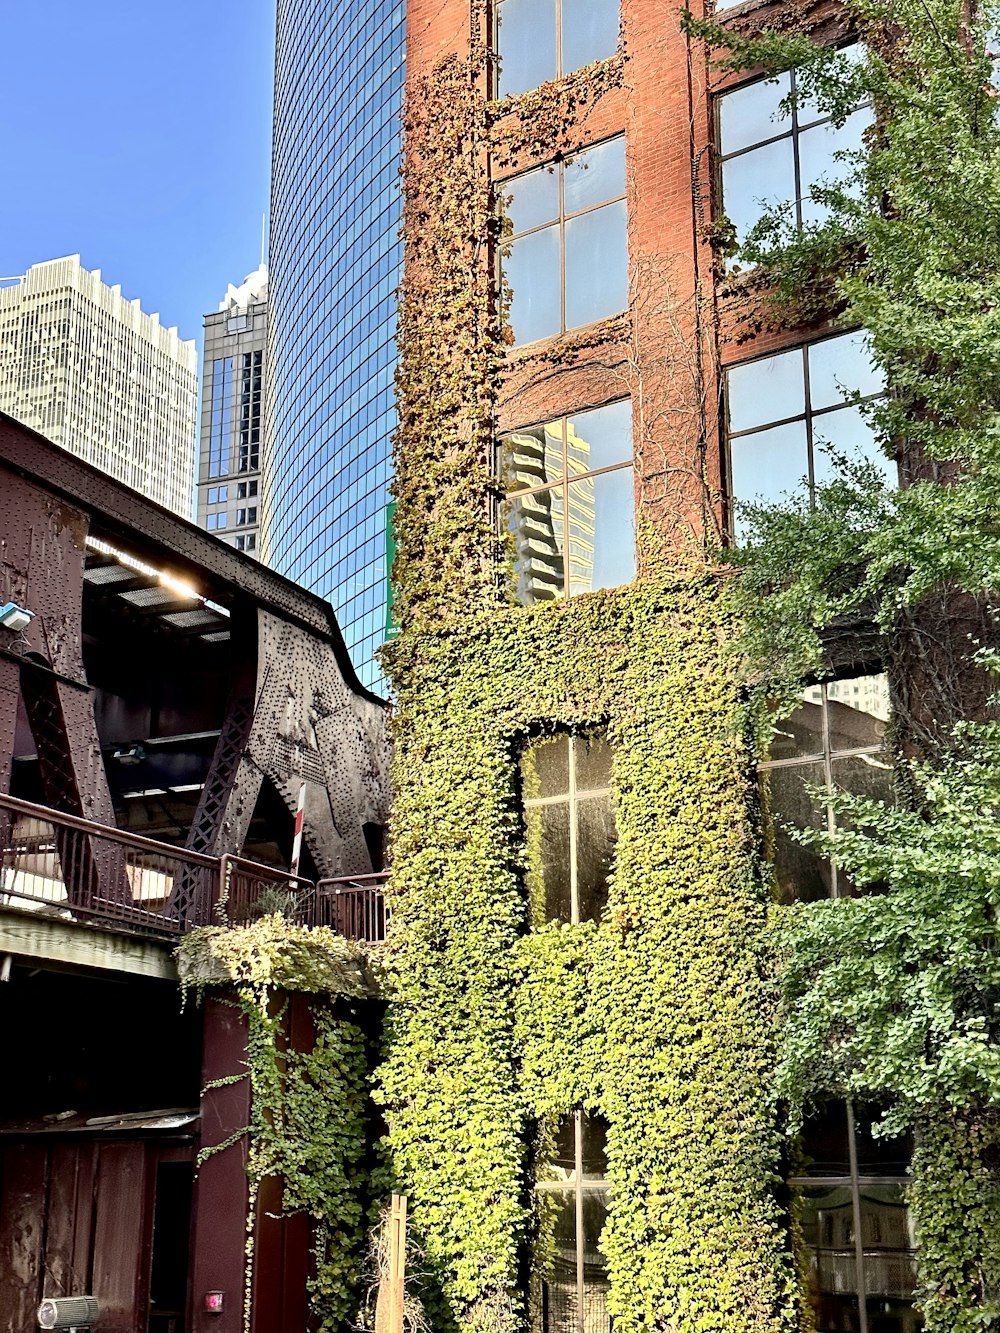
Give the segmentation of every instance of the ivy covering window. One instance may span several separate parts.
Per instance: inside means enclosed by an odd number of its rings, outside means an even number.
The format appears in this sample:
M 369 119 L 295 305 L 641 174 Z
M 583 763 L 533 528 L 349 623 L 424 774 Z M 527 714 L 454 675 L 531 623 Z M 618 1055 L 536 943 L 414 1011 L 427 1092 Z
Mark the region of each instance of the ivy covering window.
M 599 737 L 571 737 L 564 735 L 540 739 L 526 748 L 521 765 L 528 850 L 532 915 L 536 921 L 556 920 L 571 923 L 599 919 L 607 900 L 608 878 L 617 836 L 610 788 L 611 752 L 607 741 Z
M 809 1260 L 809 1292 L 819 1333 L 849 1329 L 858 1333 L 915 1333 L 921 1322 L 911 1299 L 917 1282 L 913 1225 L 904 1197 L 912 1145 L 904 1139 L 874 1138 L 870 1128 L 876 1113 L 841 1101 L 818 1107 L 806 1118 L 802 1138 L 804 1173 L 790 1182 L 802 1198 L 801 1232 Z
M 619 0 L 499 0 L 496 9 L 496 50 L 499 60 L 497 96 L 502 97 L 523 93 L 545 82 L 570 73 L 597 60 L 609 57 L 617 51 L 619 31 Z
M 635 572 L 635 516 L 632 456 L 631 400 L 626 400 L 510 433 L 500 440 L 498 470 L 505 495 L 500 512 L 501 525 L 514 536 L 518 598 L 527 605 L 630 582 Z
M 873 122 L 870 106 L 858 107 L 838 129 L 813 102 L 805 98 L 792 110 L 783 112 L 780 104 L 797 88 L 794 69 L 774 79 L 755 81 L 718 97 L 719 137 L 721 169 L 722 210 L 735 226 L 738 240 L 742 242 L 751 228 L 764 214 L 792 209 L 796 226 L 824 220 L 828 211 L 823 204 L 811 199 L 811 186 L 844 181 L 850 165 L 834 156 L 844 150 L 861 150 L 863 131 Z M 856 45 L 844 50 L 848 57 L 860 50 Z
M 607 1215 L 606 1150 L 607 1125 L 603 1118 L 578 1111 L 562 1119 L 557 1127 L 553 1158 L 544 1178 L 538 1182 L 538 1191 L 551 1206 L 553 1245 L 548 1263 L 543 1268 L 540 1287 L 535 1304 L 541 1333 L 609 1333 L 610 1323 L 607 1307 L 608 1282 L 605 1261 L 598 1246 Z
M 805 479 L 810 487 L 830 481 L 835 476 L 831 456 L 822 446 L 830 445 L 846 456 L 873 461 L 884 474 L 887 486 L 897 483 L 896 467 L 876 445 L 871 428 L 857 403 L 847 401 L 856 392 L 864 402 L 884 392 L 884 380 L 872 363 L 863 331 L 855 331 L 731 368 L 726 375 L 726 385 L 731 495 L 735 501 L 773 502 L 795 490 Z
M 628 306 L 627 212 L 625 198 L 625 156 L 624 135 L 580 151 L 563 162 L 547 165 L 501 183 L 499 188 L 507 197 L 512 236 L 502 267 L 511 291 L 510 319 L 516 344 L 527 344 L 620 312 Z
M 837 822 L 831 809 L 811 797 L 806 787 L 834 787 L 862 796 L 889 801 L 892 795 L 891 768 L 882 748 L 889 711 L 888 685 L 884 676 L 872 674 L 805 688 L 800 707 L 781 726 L 770 747 L 768 760 L 760 766 L 767 802 L 774 820 L 774 864 L 781 901 L 808 901 L 848 895 L 854 890 L 844 873 L 831 858 L 795 842 L 790 830 L 812 828 L 836 832 Z

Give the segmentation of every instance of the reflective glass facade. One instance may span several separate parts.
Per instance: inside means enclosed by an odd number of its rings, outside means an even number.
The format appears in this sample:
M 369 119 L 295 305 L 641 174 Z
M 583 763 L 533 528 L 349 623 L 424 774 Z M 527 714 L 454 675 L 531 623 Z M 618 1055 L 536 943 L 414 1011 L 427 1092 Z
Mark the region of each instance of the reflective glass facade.
M 272 188 L 269 374 L 264 440 L 263 555 L 272 566 L 332 602 L 363 683 L 379 687 L 373 654 L 386 635 L 386 516 L 394 424 L 395 298 L 402 262 L 398 176 L 406 9 L 396 0 L 357 6 L 352 0 L 279 0 L 277 11 L 274 138 Z

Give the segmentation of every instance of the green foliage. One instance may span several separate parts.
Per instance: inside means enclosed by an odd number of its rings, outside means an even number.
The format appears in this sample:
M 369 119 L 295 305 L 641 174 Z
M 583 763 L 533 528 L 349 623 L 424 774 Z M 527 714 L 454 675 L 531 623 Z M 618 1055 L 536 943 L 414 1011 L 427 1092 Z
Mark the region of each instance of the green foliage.
M 232 990 L 248 1021 L 247 1072 L 252 1089 L 247 1164 L 250 1185 L 248 1217 L 247 1320 L 249 1324 L 255 1224 L 262 1187 L 269 1180 L 280 1181 L 282 1215 L 306 1213 L 312 1225 L 315 1272 L 310 1282 L 310 1300 L 318 1331 L 330 1333 L 350 1325 L 356 1308 L 364 1239 L 365 1178 L 363 1173 L 368 1103 L 368 1071 L 365 1038 L 349 1005 L 371 993 L 359 949 L 327 928 L 306 929 L 276 913 L 239 929 L 203 928 L 188 934 L 176 951 L 183 992 L 195 989 L 200 998 L 208 986 Z M 310 1049 L 298 1049 L 289 1042 L 288 993 L 309 994 L 313 1039 Z M 225 1150 L 244 1137 L 241 1131 L 210 1152 Z
M 782 1089 L 795 1105 L 833 1093 L 890 1101 L 885 1128 L 910 1127 L 918 1137 L 910 1199 L 918 1229 L 921 1308 L 931 1333 L 997 1326 L 998 1234 L 996 1107 L 1000 1088 L 996 855 L 1000 733 L 986 718 L 978 639 L 996 634 L 983 605 L 1000 585 L 998 392 L 1000 388 L 1000 137 L 987 43 L 999 10 L 941 0 L 848 0 L 866 53 L 856 64 L 776 33 L 733 43 L 721 27 L 689 23 L 716 46 L 729 44 L 728 67 L 800 68 L 800 95 L 815 97 L 840 122 L 863 95 L 872 100 L 877 119 L 846 188 L 813 191 L 832 210 L 829 222 L 796 233 L 782 217 L 767 218 L 745 244 L 741 258 L 766 270 L 777 310 L 800 312 L 802 290 L 816 281 L 844 325 L 864 327 L 890 392 L 868 415 L 885 452 L 902 463 L 902 488 L 880 492 L 875 472 L 840 458 L 838 479 L 814 493 L 748 512 L 751 540 L 730 561 L 744 571 L 737 599 L 748 628 L 742 645 L 751 670 L 788 705 L 802 674 L 823 669 L 822 634 L 844 617 L 873 616 L 881 629 L 893 693 L 898 808 L 819 791 L 848 827 L 834 838 L 806 835 L 873 895 L 794 908 L 781 923 L 786 952 Z
M 754 872 L 751 777 L 739 730 L 739 690 L 722 650 L 727 612 L 718 587 L 704 577 L 663 583 L 652 580 L 551 606 L 497 608 L 489 625 L 398 637 L 386 656 L 398 697 L 393 838 L 393 933 L 385 962 L 388 1009 L 380 1094 L 389 1128 L 386 1148 L 395 1178 L 411 1199 L 413 1226 L 428 1269 L 425 1302 L 438 1328 L 515 1329 L 523 1317 L 529 1244 L 545 1254 L 544 1225 L 532 1197 L 536 1149 L 556 1117 L 583 1105 L 607 1115 L 611 1215 L 603 1242 L 611 1275 L 610 1307 L 621 1328 L 792 1329 L 799 1323 L 798 1292 L 787 1218 L 773 1189 L 781 1166 L 781 1141 L 766 1102 L 775 1058 L 766 890 Z M 602 923 L 529 928 L 529 849 L 519 811 L 517 756 L 530 736 L 562 728 L 584 733 L 604 723 L 611 741 L 618 844 L 609 906 Z
M 242 927 L 201 927 L 189 933 L 177 948 L 176 961 L 183 995 L 194 989 L 200 995 L 207 986 L 234 985 L 248 993 L 265 995 L 277 989 L 321 994 L 357 1000 L 372 992 L 367 960 L 361 947 L 326 927 L 306 929 L 295 925 L 279 912 Z
M 919 806 L 889 807 L 836 792 L 829 800 L 841 823 L 850 822 L 835 838 L 815 832 L 804 840 L 833 854 L 858 886 L 877 885 L 878 895 L 798 906 L 783 921 L 790 949 L 785 981 L 789 1018 L 781 1087 L 793 1102 L 834 1090 L 863 1100 L 893 1099 L 885 1124 L 892 1132 L 910 1127 L 934 1106 L 949 1120 L 970 1104 L 1000 1103 L 1000 1054 L 996 997 L 1000 995 L 1000 827 L 995 816 L 1000 799 L 997 724 L 965 728 L 965 753 L 945 764 L 910 764 L 911 790 L 919 794 Z
M 754 869 L 753 784 L 741 727 L 739 685 L 722 649 L 729 614 L 722 594 L 695 552 L 685 575 L 679 562 L 648 558 L 664 543 L 642 527 L 643 572 L 631 587 L 529 608 L 514 606 L 507 548 L 495 530 L 492 466 L 496 407 L 508 338 L 503 299 L 494 299 L 492 262 L 503 235 L 502 200 L 491 199 L 483 167 L 487 154 L 502 168 L 572 150 L 580 105 L 594 106 L 623 80 L 619 58 L 500 105 L 484 102 L 484 56 L 474 31 L 470 61 L 445 60 L 420 81 L 406 111 L 405 228 L 409 252 L 400 315 L 394 585 L 401 632 L 383 655 L 396 694 L 391 936 L 384 959 L 387 1012 L 378 1090 L 388 1127 L 385 1148 L 393 1182 L 409 1197 L 423 1303 L 436 1329 L 508 1333 L 523 1326 L 531 1280 L 553 1245 L 551 1223 L 534 1190 L 558 1118 L 583 1105 L 609 1119 L 609 1305 L 622 1332 L 683 1327 L 714 1333 L 793 1330 L 804 1321 L 788 1217 L 776 1187 L 783 1145 L 767 1097 L 774 1070 L 774 989 L 766 887 Z M 530 738 L 559 730 L 585 734 L 605 727 L 614 751 L 613 786 L 618 839 L 609 906 L 600 924 L 543 926 L 537 819 L 522 822 L 519 757 Z M 574 359 L 583 344 L 570 337 L 545 357 L 551 371 Z M 610 321 L 582 338 L 622 337 L 622 321 Z

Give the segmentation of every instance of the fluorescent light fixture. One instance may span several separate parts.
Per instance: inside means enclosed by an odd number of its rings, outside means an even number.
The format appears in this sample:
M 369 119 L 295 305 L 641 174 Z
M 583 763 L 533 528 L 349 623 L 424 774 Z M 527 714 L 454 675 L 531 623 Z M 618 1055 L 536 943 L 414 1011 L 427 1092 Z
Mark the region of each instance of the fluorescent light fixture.
M 135 743 L 119 747 L 112 752 L 112 759 L 124 765 L 135 765 L 141 762 L 146 756 L 144 747 L 139 743 Z
M 8 602 L 0 606 L 0 626 L 14 632 L 19 632 L 27 628 L 34 617 L 34 613 L 12 602 Z

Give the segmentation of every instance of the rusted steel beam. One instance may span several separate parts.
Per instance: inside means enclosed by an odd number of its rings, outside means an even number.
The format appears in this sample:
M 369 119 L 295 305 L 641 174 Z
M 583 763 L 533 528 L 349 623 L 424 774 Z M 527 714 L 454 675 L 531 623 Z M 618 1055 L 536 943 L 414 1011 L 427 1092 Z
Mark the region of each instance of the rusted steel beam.
M 87 512 L 91 532 L 189 582 L 212 600 L 219 600 L 225 590 L 238 597 L 249 598 L 286 620 L 296 623 L 328 642 L 344 680 L 365 699 L 382 701 L 359 683 L 333 612 L 326 602 L 256 562 L 247 560 L 228 545 L 107 476 L 6 415 L 0 413 L 0 468 L 19 474 Z

